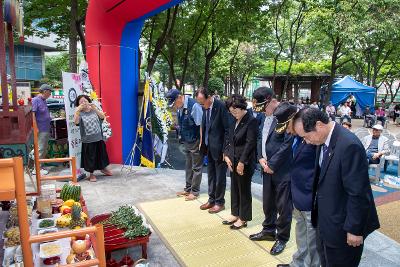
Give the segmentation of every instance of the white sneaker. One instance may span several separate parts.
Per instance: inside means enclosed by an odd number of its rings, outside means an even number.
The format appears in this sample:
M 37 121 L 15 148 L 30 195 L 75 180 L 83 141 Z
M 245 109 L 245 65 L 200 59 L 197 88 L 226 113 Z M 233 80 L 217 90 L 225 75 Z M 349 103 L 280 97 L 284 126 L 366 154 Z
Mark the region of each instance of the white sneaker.
M 50 172 L 44 169 L 41 169 L 40 172 L 41 175 L 46 175 Z M 36 171 L 35 167 L 32 171 L 32 174 L 35 175 L 36 175 Z

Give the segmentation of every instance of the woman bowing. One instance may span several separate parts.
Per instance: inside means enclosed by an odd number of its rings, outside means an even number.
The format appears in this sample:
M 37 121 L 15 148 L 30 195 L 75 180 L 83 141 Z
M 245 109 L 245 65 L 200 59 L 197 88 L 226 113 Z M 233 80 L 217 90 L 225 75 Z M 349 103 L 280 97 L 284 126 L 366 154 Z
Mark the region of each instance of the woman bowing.
M 229 138 L 224 150 L 224 159 L 231 173 L 231 217 L 221 223 L 225 225 L 230 225 L 230 228 L 236 230 L 247 226 L 247 222 L 252 220 L 252 206 L 251 183 L 252 178 L 255 169 L 256 161 L 254 152 L 257 144 L 258 122 L 247 110 L 247 103 L 245 98 L 240 95 L 234 94 L 227 99 L 226 104 L 227 108 L 235 119 L 235 123 L 230 126 L 229 133 Z

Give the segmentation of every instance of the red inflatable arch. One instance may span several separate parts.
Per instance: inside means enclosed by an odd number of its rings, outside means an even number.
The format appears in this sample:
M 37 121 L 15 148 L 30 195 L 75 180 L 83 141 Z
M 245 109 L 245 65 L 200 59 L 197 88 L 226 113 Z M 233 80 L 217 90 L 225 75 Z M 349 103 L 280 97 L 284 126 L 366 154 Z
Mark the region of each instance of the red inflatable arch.
M 90 0 L 86 18 L 86 35 L 87 57 L 91 81 L 98 95 L 102 100 L 103 107 L 107 114 L 113 130 L 113 135 L 110 139 L 107 146 L 111 163 L 123 163 L 128 156 L 135 140 L 138 111 L 137 94 L 139 81 L 138 54 L 138 47 L 141 30 L 145 19 L 179 3 L 184 0 Z

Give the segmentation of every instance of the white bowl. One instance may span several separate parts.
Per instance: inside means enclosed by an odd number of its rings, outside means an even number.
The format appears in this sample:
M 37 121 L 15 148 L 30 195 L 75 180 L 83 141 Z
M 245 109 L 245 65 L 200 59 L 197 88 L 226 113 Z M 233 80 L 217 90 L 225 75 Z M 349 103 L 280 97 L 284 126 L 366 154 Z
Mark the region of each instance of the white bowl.
M 55 220 L 52 218 L 44 218 L 46 219 L 41 219 L 37 221 L 37 228 L 38 230 L 51 228 L 55 227 L 56 223 L 55 225 Z M 40 223 L 45 220 L 50 220 L 54 223 L 53 224 L 47 227 L 40 227 Z
M 38 231 L 38 235 L 42 235 L 47 233 L 51 233 L 58 232 L 58 229 L 56 228 L 46 228 Z
M 45 259 L 54 257 L 62 255 L 62 246 L 60 242 L 58 241 L 53 241 L 55 242 L 51 242 L 40 244 L 40 250 L 39 254 L 40 258 Z M 52 246 L 56 247 L 56 250 L 51 253 L 46 253 L 45 251 L 46 247 L 50 247 L 48 246 Z

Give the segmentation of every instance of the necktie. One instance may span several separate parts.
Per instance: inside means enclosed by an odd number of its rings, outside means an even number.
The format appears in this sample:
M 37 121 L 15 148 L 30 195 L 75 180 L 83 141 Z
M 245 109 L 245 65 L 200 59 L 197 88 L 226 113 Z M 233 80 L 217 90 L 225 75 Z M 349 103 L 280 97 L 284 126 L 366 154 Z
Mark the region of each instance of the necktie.
M 318 203 L 317 199 L 318 193 L 318 189 L 320 170 L 319 170 L 317 175 L 313 183 L 313 206 L 311 216 L 312 225 L 317 228 L 318 216 Z M 327 158 L 328 154 L 328 145 L 327 147 L 324 143 L 321 147 L 319 162 L 320 169 L 322 169 L 322 165 L 326 163 L 324 162 Z
M 322 167 L 324 163 L 327 158 L 328 154 L 328 146 L 327 146 L 324 144 L 323 144 L 321 149 L 321 153 L 322 155 L 320 159 L 320 166 Z
M 295 154 L 299 144 L 301 140 L 299 136 L 296 136 L 293 143 L 292 148 L 293 156 L 293 158 Z
M 205 143 L 208 147 L 208 134 L 210 126 L 210 109 L 208 109 L 210 108 L 206 109 L 206 122 L 205 137 Z

